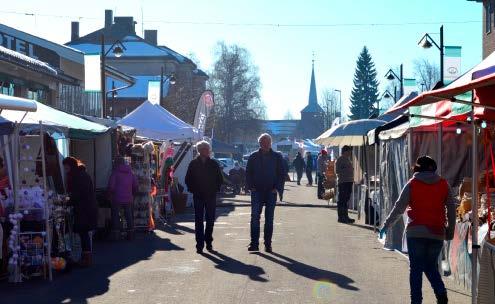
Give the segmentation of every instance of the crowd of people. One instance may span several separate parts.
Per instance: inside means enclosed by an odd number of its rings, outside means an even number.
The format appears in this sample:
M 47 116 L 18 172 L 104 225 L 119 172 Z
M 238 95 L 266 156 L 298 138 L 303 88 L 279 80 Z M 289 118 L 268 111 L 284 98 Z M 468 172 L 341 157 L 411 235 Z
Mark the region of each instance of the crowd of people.
M 424 273 L 430 282 L 437 298 L 437 303 L 448 303 L 447 292 L 438 269 L 438 257 L 443 246 L 443 240 L 452 239 L 455 220 L 455 202 L 449 184 L 436 173 L 436 162 L 429 157 L 424 156 L 417 159 L 412 178 L 403 189 L 399 198 L 380 231 L 380 238 L 399 219 L 406 210 L 410 219 L 406 229 L 407 242 L 409 250 L 411 303 L 422 303 L 422 274 Z M 246 186 L 251 196 L 251 212 L 249 252 L 259 252 L 260 234 L 260 218 L 265 208 L 264 239 L 265 252 L 271 253 L 273 249 L 272 245 L 273 225 L 277 196 L 283 197 L 283 190 L 288 171 L 288 162 L 281 153 L 271 149 L 272 140 L 269 134 L 262 134 L 259 138 L 259 150 L 250 155 L 245 172 Z M 215 218 L 216 194 L 221 184 L 221 170 L 217 163 L 210 159 L 210 144 L 201 141 L 198 145 L 199 156 L 190 164 L 186 179 L 189 190 L 194 194 L 197 252 L 201 254 L 205 242 L 207 250 L 213 251 L 213 230 Z M 348 215 L 348 203 L 351 196 L 354 179 L 351 147 L 343 146 L 340 157 L 335 161 L 335 173 L 337 177 L 338 198 L 337 203 L 338 223 L 349 224 L 355 223 Z M 297 185 L 300 185 L 304 169 L 308 179 L 308 186 L 312 185 L 313 158 L 309 152 L 306 156 L 306 161 L 299 152 L 293 162 L 297 177 Z M 322 150 L 317 159 L 317 194 L 320 199 L 325 191 L 323 184 L 329 158 L 327 151 Z M 202 225 L 206 217 L 206 230 Z
M 447 293 L 438 269 L 438 257 L 443 246 L 443 240 L 452 239 L 455 220 L 455 209 L 456 203 L 448 183 L 436 173 L 436 162 L 429 157 L 424 156 L 417 159 L 412 178 L 403 189 L 393 209 L 381 228 L 380 233 L 381 238 L 406 211 L 410 220 L 406 229 L 406 234 L 409 254 L 411 299 L 412 303 L 422 303 L 422 274 L 425 273 L 433 288 L 439 303 L 447 303 Z M 280 152 L 272 150 L 272 138 L 267 134 L 262 134 L 259 138 L 259 150 L 250 155 L 245 170 L 237 163 L 230 175 L 236 176 L 245 187 L 250 196 L 251 204 L 250 242 L 247 249 L 250 253 L 260 251 L 260 219 L 264 209 L 264 229 L 263 242 L 265 251 L 269 253 L 273 251 L 272 239 L 277 196 L 282 200 L 284 185 L 288 177 L 289 166 L 288 161 Z M 198 156 L 189 164 L 185 180 L 188 190 L 194 197 L 196 253 L 202 254 L 204 249 L 214 253 L 213 240 L 217 195 L 224 181 L 222 170 L 217 162 L 211 158 L 211 146 L 207 141 L 200 141 L 197 145 Z M 74 231 L 80 235 L 82 250 L 81 266 L 90 266 L 92 258 L 89 232 L 97 228 L 97 205 L 93 183 L 81 161 L 69 156 L 63 162 L 67 178 L 67 187 L 71 203 L 74 207 Z M 132 239 L 133 231 L 132 201 L 137 188 L 137 182 L 130 167 L 123 158 L 117 158 L 108 185 L 108 194 L 111 201 L 112 234 L 116 240 L 122 231 L 120 212 L 123 209 L 128 239 Z M 351 224 L 355 221 L 348 216 L 348 202 L 350 198 L 354 181 L 351 147 L 343 146 L 340 157 L 335 161 L 335 171 L 338 191 L 337 210 L 339 223 Z M 297 184 L 300 185 L 304 169 L 308 177 L 308 185 L 312 185 L 313 158 L 308 152 L 305 160 L 299 152 L 293 162 L 297 177 Z M 329 158 L 328 153 L 323 149 L 316 160 L 318 186 L 317 191 L 318 198 L 322 198 L 325 189 L 323 184 Z

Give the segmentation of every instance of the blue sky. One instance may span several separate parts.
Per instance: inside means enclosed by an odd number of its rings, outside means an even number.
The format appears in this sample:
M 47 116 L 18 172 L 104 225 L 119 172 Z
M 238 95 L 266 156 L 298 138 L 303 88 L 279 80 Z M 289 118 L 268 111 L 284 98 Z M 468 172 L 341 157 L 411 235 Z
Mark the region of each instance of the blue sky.
M 437 33 L 440 25 L 444 23 L 446 45 L 459 45 L 463 47 L 462 70 L 466 71 L 481 60 L 482 18 L 482 4 L 463 0 L 417 0 L 413 1 L 381 0 L 309 0 L 305 1 L 259 0 L 242 1 L 226 0 L 165 0 L 71 1 L 49 0 L 44 1 L 24 0 L 5 3 L 0 10 L 0 22 L 62 44 L 70 39 L 70 21 L 79 20 L 81 36 L 103 26 L 104 9 L 114 9 L 114 16 L 134 16 L 138 23 L 137 30 L 141 34 L 143 19 L 145 29 L 158 29 L 158 42 L 185 54 L 194 53 L 199 60 L 201 69 L 210 70 L 213 60 L 213 49 L 218 40 L 241 45 L 250 51 L 254 63 L 258 66 L 262 85 L 261 96 L 267 107 L 268 118 L 280 120 L 289 109 L 295 118 L 299 118 L 299 112 L 307 103 L 310 80 L 312 53 L 315 52 L 315 65 L 316 81 L 319 95 L 324 88 L 342 89 L 344 106 L 348 105 L 356 59 L 365 44 L 373 56 L 382 88 L 388 81 L 382 77 L 389 68 L 404 63 L 405 77 L 413 77 L 413 60 L 424 57 L 438 64 L 438 50 L 424 50 L 417 46 L 418 39 L 426 32 Z M 300 26 L 263 26 L 259 24 L 283 24 Z M 35 17 L 12 13 L 34 13 Z M 328 26 L 306 26 L 324 23 Z M 223 24 L 208 25 L 203 22 Z

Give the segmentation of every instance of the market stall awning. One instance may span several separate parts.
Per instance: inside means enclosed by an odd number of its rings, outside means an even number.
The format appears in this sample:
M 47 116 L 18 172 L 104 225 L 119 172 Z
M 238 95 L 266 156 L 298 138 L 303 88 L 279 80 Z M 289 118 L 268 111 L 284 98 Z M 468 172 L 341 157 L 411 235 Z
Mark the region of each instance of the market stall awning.
M 408 123 L 409 119 L 408 116 L 403 115 L 398 117 L 394 120 L 388 123 L 371 130 L 367 133 L 368 139 L 368 144 L 371 145 L 375 144 L 375 143 L 379 142 L 379 136 L 381 132 L 392 129 L 398 126 L 403 124 Z
M 385 124 L 386 122 L 382 120 L 370 119 L 362 119 L 343 123 L 333 127 L 322 134 L 315 140 L 316 143 L 327 146 L 341 146 L 345 145 L 352 146 L 362 146 L 365 142 L 365 138 L 370 130 L 374 129 Z
M 159 105 L 154 105 L 149 101 L 145 101 L 133 111 L 116 123 L 126 125 L 135 128 L 137 136 L 148 139 L 161 141 L 170 140 L 196 139 L 197 134 L 192 126 L 184 122 L 169 112 Z
M 35 101 L 28 99 L 11 96 L 2 94 L 0 94 L 0 110 L 9 110 L 29 112 L 35 112 L 37 109 L 37 105 Z
M 495 53 L 493 53 L 477 65 L 450 84 L 443 88 L 422 93 L 415 98 L 404 104 L 393 107 L 386 112 L 389 113 L 401 109 L 405 109 L 414 106 L 420 106 L 435 103 L 440 101 L 447 102 L 452 98 L 470 91 L 483 87 L 495 85 Z
M 389 122 L 393 121 L 394 120 L 404 114 L 405 111 L 406 110 L 398 107 L 400 106 L 407 103 L 418 96 L 418 92 L 411 92 L 410 94 L 402 96 L 390 109 L 397 108 L 397 110 L 389 111 L 377 117 L 377 119 L 382 120 Z
M 25 112 L 20 111 L 8 110 L 2 111 L 0 115 L 4 118 L 12 122 L 21 122 L 26 127 L 32 126 L 35 127 L 39 125 L 40 121 L 50 130 L 58 132 L 68 133 L 68 138 L 79 139 L 86 139 L 95 137 L 104 133 L 109 129 L 102 125 L 88 121 L 78 117 L 58 110 L 38 102 L 34 101 L 37 108 L 36 112 L 28 112 L 26 116 L 24 117 Z

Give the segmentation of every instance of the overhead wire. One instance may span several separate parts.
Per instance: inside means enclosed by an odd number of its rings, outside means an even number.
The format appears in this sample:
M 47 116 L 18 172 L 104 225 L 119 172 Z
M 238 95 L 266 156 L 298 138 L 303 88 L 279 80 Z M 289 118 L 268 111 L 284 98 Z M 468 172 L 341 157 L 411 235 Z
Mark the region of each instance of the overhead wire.
M 322 28 L 345 27 L 378 27 L 376 26 L 387 27 L 422 25 L 453 24 L 460 24 L 481 23 L 480 20 L 436 21 L 397 22 L 385 23 L 381 22 L 375 23 L 310 23 L 306 24 L 302 23 L 253 23 L 214 21 L 200 21 L 178 20 L 146 19 L 140 21 L 143 23 L 158 23 L 184 25 L 213 26 L 253 27 L 291 28 Z M 81 20 L 85 19 L 92 20 L 99 20 L 100 18 L 96 17 L 47 14 L 43 14 L 31 12 L 0 10 L 0 14 L 8 14 L 21 15 L 35 17 L 64 18 Z

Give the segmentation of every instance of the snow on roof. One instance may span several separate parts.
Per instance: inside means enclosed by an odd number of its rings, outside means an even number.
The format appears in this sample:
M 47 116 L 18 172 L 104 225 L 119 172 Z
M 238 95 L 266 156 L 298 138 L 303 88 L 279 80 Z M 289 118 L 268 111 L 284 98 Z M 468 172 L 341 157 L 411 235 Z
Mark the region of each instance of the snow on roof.
M 44 62 L 30 57 L 15 51 L 11 50 L 0 45 L 0 58 L 4 58 L 17 64 L 19 64 L 31 69 L 42 72 L 50 74 L 55 76 L 58 75 L 57 70 L 52 67 L 48 64 Z
M 137 36 L 132 35 L 128 35 L 121 39 L 122 44 L 125 48 L 121 58 L 130 57 L 169 57 L 176 60 L 181 63 L 185 62 L 187 58 L 172 50 L 164 46 L 156 46 L 151 44 L 147 42 L 143 39 Z M 87 54 L 90 53 L 101 53 L 101 44 L 85 43 L 79 44 L 75 43 L 69 45 Z M 110 44 L 105 44 L 105 51 L 108 51 L 111 46 Z M 108 56 L 110 57 L 112 56 L 111 51 Z
M 149 81 L 160 81 L 160 76 L 154 76 L 150 75 L 148 76 L 132 76 L 137 81 L 134 85 L 128 88 L 121 90 L 117 91 L 117 95 L 116 98 L 142 98 L 147 99 L 148 93 L 148 85 Z M 107 82 L 106 86 L 108 90 L 112 90 L 112 81 L 114 81 L 115 87 L 118 88 L 127 85 L 126 83 L 120 81 L 107 78 Z M 169 87 L 169 82 L 165 80 L 163 87 L 163 97 L 166 97 L 168 95 Z

